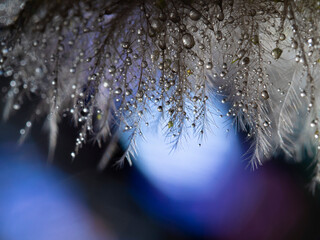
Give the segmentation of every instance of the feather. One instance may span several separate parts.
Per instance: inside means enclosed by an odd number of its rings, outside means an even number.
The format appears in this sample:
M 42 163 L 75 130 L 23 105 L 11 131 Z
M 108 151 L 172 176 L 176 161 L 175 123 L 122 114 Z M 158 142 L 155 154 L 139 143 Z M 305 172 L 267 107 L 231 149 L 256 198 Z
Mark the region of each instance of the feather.
M 10 114 L 14 108 L 13 106 L 14 104 L 14 96 L 12 92 L 9 92 L 7 95 L 6 103 L 3 111 L 3 120 L 6 121 L 7 121 L 10 115 Z M 18 108 L 18 105 L 15 107 Z
M 13 80 L 8 92 L 20 92 L 9 96 L 3 117 L 8 117 L 14 101 L 24 102 L 30 94 L 42 97 L 39 115 L 46 116 L 51 113 L 48 123 L 49 129 L 49 156 L 53 157 L 58 131 L 59 117 L 66 112 L 70 113 L 75 125 L 80 129 L 73 155 L 91 138 L 100 144 L 108 137 L 114 138 L 115 132 L 128 132 L 130 142 L 121 162 L 126 156 L 129 163 L 136 152 L 135 139 L 143 134 L 140 129 L 141 124 L 157 123 L 163 126 L 162 130 L 173 147 L 177 147 L 188 128 L 192 127 L 199 139 L 215 124 L 210 116 L 223 112 L 217 102 L 218 98 L 228 109 L 226 114 L 221 114 L 223 118 L 233 120 L 235 127 L 247 132 L 252 141 L 251 164 L 254 168 L 281 151 L 289 158 L 301 159 L 303 149 L 309 148 L 308 152 L 318 161 L 317 153 L 319 146 L 319 100 L 320 28 L 319 2 L 315 0 L 307 1 L 297 0 L 273 1 L 247 0 L 227 1 L 175 1 L 171 0 L 157 1 L 148 0 L 138 1 L 67 0 L 64 5 L 48 0 L 42 1 L 33 0 L 26 2 L 25 10 L 20 12 L 16 23 L 8 26 L 9 33 L 2 36 L 1 53 L 3 76 Z M 98 167 L 103 168 L 110 159 L 115 147 L 113 139 Z
M 49 142 L 48 161 L 51 162 L 52 162 L 54 158 L 54 154 L 56 147 L 58 134 L 59 130 L 58 125 L 57 115 L 56 113 L 52 113 L 49 117 L 48 115 L 47 126 L 48 129 L 49 127 Z

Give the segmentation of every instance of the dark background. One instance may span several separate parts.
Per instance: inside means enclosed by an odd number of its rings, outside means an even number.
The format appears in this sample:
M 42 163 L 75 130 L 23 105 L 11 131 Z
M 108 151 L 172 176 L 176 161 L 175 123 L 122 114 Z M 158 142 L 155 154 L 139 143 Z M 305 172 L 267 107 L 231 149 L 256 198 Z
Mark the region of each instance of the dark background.
M 1 164 L 0 174 L 2 181 L 0 186 L 1 206 L 2 210 L 11 213 L 7 216 L 14 216 L 16 206 L 25 218 L 30 211 L 36 215 L 27 221 L 33 226 L 43 219 L 50 219 L 50 201 L 37 213 L 38 204 L 33 204 L 33 193 L 15 194 L 20 188 L 25 189 L 24 184 L 32 180 L 32 174 L 25 178 L 23 171 L 30 171 L 29 167 L 35 166 L 35 172 L 40 172 L 44 177 L 54 171 L 60 172 L 54 178 L 54 182 L 63 188 L 66 193 L 71 195 L 74 202 L 87 212 L 83 220 L 90 219 L 93 235 L 92 239 L 255 239 L 319 239 L 319 191 L 310 185 L 314 166 L 309 158 L 298 164 L 285 161 L 280 157 L 269 161 L 263 166 L 252 172 L 247 166 L 247 162 L 239 159 L 240 163 L 230 177 L 222 182 L 223 188 L 210 197 L 191 199 L 172 199 L 155 187 L 135 165 L 131 167 L 127 164 L 120 168 L 115 163 L 123 153 L 119 143 L 118 152 L 105 170 L 99 172 L 96 168 L 104 150 L 88 142 L 73 162 L 70 155 L 75 143 L 76 131 L 67 117 L 62 122 L 53 164 L 46 163 L 48 137 L 43 129 L 43 120 L 33 124 L 33 130 L 25 143 L 18 147 L 19 129 L 24 126 L 34 103 L 30 102 L 25 104 L 5 123 L 1 122 L 0 131 L 0 158 Z M 59 215 L 49 221 L 47 226 L 40 230 L 24 228 L 24 221 L 13 224 L 4 217 L 0 218 L 0 236 L 7 239 L 36 239 L 48 239 L 53 236 L 51 228 L 56 228 L 56 232 L 68 239 L 76 239 L 73 234 L 79 230 L 78 225 L 66 227 Z M 37 177 L 26 189 L 41 196 L 42 192 L 41 188 L 37 189 Z M 9 205 L 6 201 L 10 194 L 17 198 L 17 205 Z M 248 144 L 240 134 L 244 149 Z M 207 186 L 208 196 L 211 196 L 211 188 Z M 7 235 L 7 229 L 16 234 Z M 16 174 L 16 167 L 20 172 Z M 36 230 L 42 233 L 37 235 Z M 30 205 L 24 206 L 28 201 Z

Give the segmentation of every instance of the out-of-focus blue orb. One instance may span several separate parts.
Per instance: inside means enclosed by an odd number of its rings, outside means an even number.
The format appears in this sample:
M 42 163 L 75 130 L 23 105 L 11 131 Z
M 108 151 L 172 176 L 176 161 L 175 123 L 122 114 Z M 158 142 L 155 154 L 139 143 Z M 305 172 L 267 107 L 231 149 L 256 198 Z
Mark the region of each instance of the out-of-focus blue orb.
M 22 239 L 29 240 L 53 240 L 60 239 L 81 240 L 93 239 L 97 240 L 102 239 L 107 239 L 106 231 L 96 232 L 98 228 L 95 226 L 94 217 L 84 203 L 79 192 L 75 191 L 71 187 L 76 186 L 69 182 L 65 185 L 66 176 L 52 166 L 46 165 L 46 157 L 42 155 L 36 145 L 31 140 L 19 147 L 16 143 L 6 139 L 18 129 L 0 126 L 0 130 L 3 134 L 0 139 L 0 239 L 13 240 L 18 240 Z
M 217 115 L 213 119 L 216 126 L 211 126 L 211 131 L 207 131 L 206 137 L 200 142 L 198 138 L 200 134 L 194 134 L 194 129 L 191 127 L 184 132 L 185 137 L 179 144 L 177 149 L 172 150 L 172 144 L 168 144 L 168 140 L 163 133 L 163 125 L 159 124 L 158 128 L 143 126 L 142 130 L 144 138 L 137 138 L 138 158 L 135 163 L 138 168 L 157 189 L 169 196 L 175 198 L 194 198 L 206 193 L 208 189 L 219 188 L 226 177 L 231 174 L 235 164 L 241 162 L 242 153 L 240 143 L 233 128 L 230 123 L 226 122 L 226 118 L 222 118 Z

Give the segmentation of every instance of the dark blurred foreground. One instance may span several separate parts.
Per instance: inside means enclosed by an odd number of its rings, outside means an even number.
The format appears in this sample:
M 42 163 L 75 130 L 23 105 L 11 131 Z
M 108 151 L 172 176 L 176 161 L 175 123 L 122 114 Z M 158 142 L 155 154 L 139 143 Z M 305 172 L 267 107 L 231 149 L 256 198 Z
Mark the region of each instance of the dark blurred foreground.
M 69 156 L 74 144 L 74 132 L 67 119 L 62 126 L 54 162 L 51 166 L 46 163 L 47 136 L 41 131 L 41 125 L 34 127 L 34 134 L 20 147 L 16 145 L 19 135 L 18 126 L 22 126 L 23 113 L 18 113 L 10 122 L 1 125 L 0 146 L 0 238 L 6 240 L 30 239 L 34 240 L 47 239 L 136 239 L 140 240 L 159 239 L 282 239 L 319 239 L 319 222 L 320 216 L 319 192 L 312 193 L 307 185 L 313 171 L 309 162 L 298 165 L 292 165 L 285 163 L 280 159 L 269 162 L 254 172 L 246 167 L 246 163 L 239 159 L 239 163 L 224 169 L 224 176 L 211 180 L 202 191 L 188 192 L 182 191 L 175 182 L 165 183 L 177 194 L 169 195 L 147 178 L 144 172 L 127 164 L 122 168 L 117 167 L 112 163 L 102 172 L 97 171 L 97 164 L 103 151 L 89 143 L 73 162 Z M 119 157 L 121 152 L 119 147 Z

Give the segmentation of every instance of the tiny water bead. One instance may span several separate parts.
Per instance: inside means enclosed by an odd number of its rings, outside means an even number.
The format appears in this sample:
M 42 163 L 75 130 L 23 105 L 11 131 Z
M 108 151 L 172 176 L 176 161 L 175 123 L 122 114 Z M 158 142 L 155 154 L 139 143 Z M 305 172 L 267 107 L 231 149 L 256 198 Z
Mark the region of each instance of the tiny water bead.
M 114 66 L 110 66 L 109 71 L 108 69 L 109 73 L 111 73 L 112 74 L 116 72 L 116 67 Z
M 269 99 L 269 93 L 265 90 L 264 89 L 261 93 L 262 98 L 266 100 Z
M 206 67 L 206 69 L 210 70 L 214 67 L 213 66 L 212 62 L 208 62 L 205 67 Z
M 153 29 L 158 32 L 159 31 L 161 30 L 161 26 L 162 26 L 161 22 L 157 19 L 153 19 L 151 22 L 151 24 L 150 24 L 152 29 Z
M 310 124 L 311 127 L 313 128 L 317 126 L 318 122 L 318 120 L 312 120 Z
M 319 131 L 317 129 L 314 134 L 314 138 L 317 139 L 319 139 Z
M 283 41 L 286 39 L 286 35 L 282 33 L 281 33 L 279 37 L 280 40 Z
M 122 93 L 122 89 L 120 88 L 116 88 L 118 89 L 115 89 L 114 93 L 117 95 L 121 95 Z
M 293 40 L 291 46 L 293 49 L 297 49 L 298 48 L 298 44 L 296 40 Z
M 300 92 L 300 96 L 302 97 L 306 97 L 307 94 L 306 91 L 305 92 L 304 90 Z

